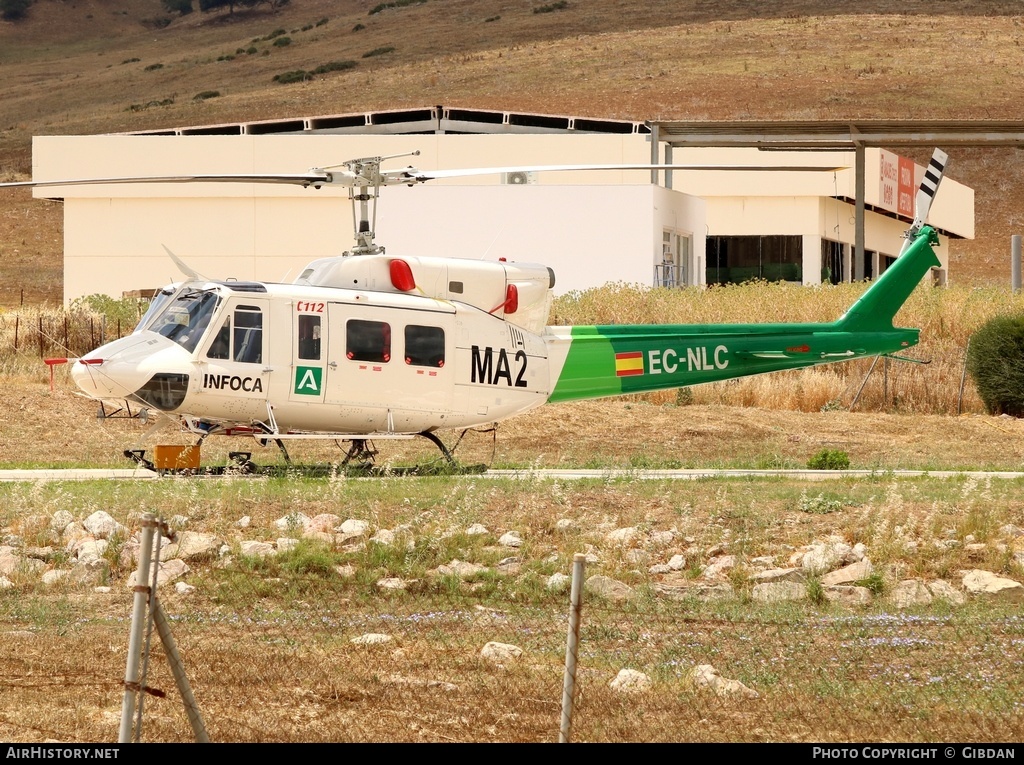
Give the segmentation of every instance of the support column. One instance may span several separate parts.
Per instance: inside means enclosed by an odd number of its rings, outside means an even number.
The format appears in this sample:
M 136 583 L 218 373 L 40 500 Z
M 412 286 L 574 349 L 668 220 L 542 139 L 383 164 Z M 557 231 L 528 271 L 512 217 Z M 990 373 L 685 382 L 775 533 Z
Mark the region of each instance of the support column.
M 865 277 L 865 192 L 866 185 L 865 174 L 866 166 L 865 147 L 861 144 L 857 144 L 855 148 L 855 248 L 852 278 L 856 281 L 863 281 Z

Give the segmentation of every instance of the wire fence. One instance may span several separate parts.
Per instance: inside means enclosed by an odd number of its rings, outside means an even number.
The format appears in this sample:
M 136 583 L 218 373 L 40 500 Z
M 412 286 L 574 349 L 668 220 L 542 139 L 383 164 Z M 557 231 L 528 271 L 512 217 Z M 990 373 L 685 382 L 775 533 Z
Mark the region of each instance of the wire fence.
M 1017 606 L 941 604 L 927 609 L 869 608 L 810 602 L 758 603 L 717 588 L 610 586 L 581 566 L 536 583 L 532 594 L 503 584 L 517 575 L 514 557 L 499 571 L 476 571 L 457 561 L 427 580 L 375 579 L 317 556 L 313 545 L 299 554 L 277 553 L 272 567 L 256 554 L 222 556 L 192 568 L 185 585 L 179 560 L 165 561 L 151 571 L 162 579 L 152 599 L 147 585 L 113 593 L 86 608 L 79 597 L 49 621 L 51 629 L 0 641 L 5 687 L 0 733 L 5 740 L 188 742 L 556 742 L 1009 742 L 1024 735 L 1024 621 Z
M 15 313 L 0 313 L 0 347 L 6 356 L 12 353 L 17 356 L 45 358 L 56 357 L 79 357 L 108 341 L 121 337 L 132 332 L 137 321 L 119 318 L 108 319 L 105 315 L 71 309 L 65 310 L 28 311 Z
M 161 603 L 206 736 L 213 742 L 533 742 L 585 742 L 1019 742 L 1024 729 L 1021 619 L 1011 614 L 973 622 L 954 615 L 841 614 L 747 608 L 729 615 L 708 613 L 697 603 L 653 600 L 619 608 L 590 595 L 583 599 L 571 707 L 564 706 L 569 609 L 566 596 L 544 605 L 484 602 L 468 594 L 394 591 L 367 598 L 340 576 L 298 576 L 275 580 L 237 576 L 225 568 L 186 597 L 170 591 Z M 117 741 L 123 694 L 137 701 L 128 711 L 132 741 L 185 743 L 198 737 L 156 631 L 147 629 L 139 686 L 123 685 L 128 614 L 99 614 L 46 635 L 7 638 L 0 644 L 8 667 L 17 655 L 17 673 L 5 675 L 0 732 L 6 741 Z

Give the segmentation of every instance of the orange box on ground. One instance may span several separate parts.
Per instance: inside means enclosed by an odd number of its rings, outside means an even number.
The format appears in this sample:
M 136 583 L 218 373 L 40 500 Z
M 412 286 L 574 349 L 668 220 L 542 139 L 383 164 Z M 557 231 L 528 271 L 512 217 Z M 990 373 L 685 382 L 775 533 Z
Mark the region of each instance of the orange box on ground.
M 156 445 L 155 450 L 154 467 L 159 470 L 175 470 L 196 469 L 200 468 L 200 446 L 196 445 L 183 446 L 179 445 Z

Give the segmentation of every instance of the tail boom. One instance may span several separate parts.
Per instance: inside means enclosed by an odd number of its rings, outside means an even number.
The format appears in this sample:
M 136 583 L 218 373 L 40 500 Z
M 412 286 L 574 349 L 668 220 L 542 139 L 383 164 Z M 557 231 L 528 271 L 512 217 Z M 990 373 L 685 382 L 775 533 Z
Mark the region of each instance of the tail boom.
M 909 247 L 837 322 L 824 323 L 680 325 L 599 325 L 549 328 L 545 337 L 552 369 L 552 392 L 548 400 L 553 402 L 648 392 L 900 352 L 919 343 L 919 329 L 894 328 L 893 318 L 926 273 L 939 262 L 931 247 L 938 240 L 933 230 L 925 226 Z

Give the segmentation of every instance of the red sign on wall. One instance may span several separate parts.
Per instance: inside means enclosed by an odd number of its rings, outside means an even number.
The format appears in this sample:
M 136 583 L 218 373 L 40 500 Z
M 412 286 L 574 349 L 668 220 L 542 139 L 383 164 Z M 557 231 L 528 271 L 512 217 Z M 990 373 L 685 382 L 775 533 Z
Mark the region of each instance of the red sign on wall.
M 923 169 L 918 167 L 913 161 L 886 150 L 880 150 L 880 174 L 879 207 L 912 218 L 914 214 L 914 197 Z

